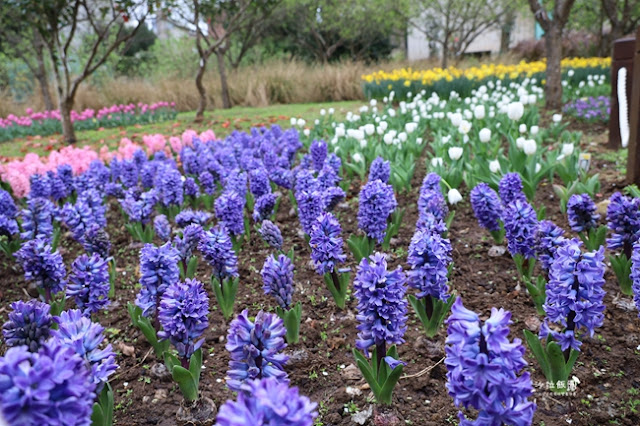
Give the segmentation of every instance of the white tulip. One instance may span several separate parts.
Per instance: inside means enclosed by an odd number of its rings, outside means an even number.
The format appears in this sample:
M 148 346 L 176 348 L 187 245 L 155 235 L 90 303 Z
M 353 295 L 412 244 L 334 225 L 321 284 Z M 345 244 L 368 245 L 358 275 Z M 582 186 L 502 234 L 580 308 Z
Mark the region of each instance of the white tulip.
M 383 136 L 383 140 L 385 144 L 389 145 L 392 143 L 395 136 L 396 135 L 391 132 L 388 133 L 387 133 Z
M 558 123 L 562 121 L 562 114 L 553 114 L 552 119 L 554 123 Z
M 423 141 L 423 138 L 416 138 L 416 144 L 421 145 Z
M 527 128 L 526 124 L 520 124 L 519 127 L 519 131 L 522 135 L 523 134 L 527 132 Z
M 463 148 L 459 147 L 452 147 L 448 149 L 448 152 L 449 156 L 452 160 L 456 160 L 460 159 L 463 153 Z
M 574 73 L 574 71 L 575 70 L 571 69 L 567 72 L 567 74 L 569 77 L 573 77 Z
M 336 131 L 335 136 L 337 137 L 341 137 L 345 136 L 345 131 L 344 127 L 338 127 L 334 130 Z
M 409 122 L 405 124 L 405 131 L 410 134 L 411 133 L 412 133 L 417 129 L 418 125 L 416 122 Z
M 485 143 L 489 142 L 491 138 L 491 130 L 487 128 L 484 128 L 480 130 L 479 135 L 480 142 Z
M 524 148 L 525 138 L 523 137 L 518 137 L 516 140 L 516 145 L 518 149 L 523 150 Z
M 439 167 L 443 165 L 443 159 L 440 157 L 435 157 L 431 159 L 431 165 L 434 167 Z
M 379 124 L 380 127 L 384 130 L 386 130 L 388 127 L 388 123 L 385 121 L 381 121 Z
M 362 163 L 364 162 L 364 158 L 361 153 L 356 153 L 352 155 L 352 157 L 353 161 L 357 163 Z
M 389 109 L 388 112 L 388 113 L 390 117 L 395 117 L 396 113 L 397 112 L 393 109 Z
M 453 188 L 448 191 L 447 197 L 448 195 L 448 200 L 450 204 L 456 204 L 462 200 L 462 197 L 460 193 L 457 189 Z
M 370 123 L 369 123 L 364 126 L 364 131 L 366 134 L 370 136 L 374 134 L 375 132 L 375 125 Z
M 468 134 L 471 129 L 471 124 L 470 122 L 466 120 L 462 120 L 458 128 L 459 132 L 465 135 Z
M 304 129 L 303 132 L 304 135 L 308 137 L 310 134 L 310 129 Z
M 510 103 L 507 107 L 507 113 L 508 117 L 512 120 L 517 121 L 521 119 L 524 113 L 524 105 L 520 102 L 512 102 L 514 103 Z
M 537 100 L 537 98 L 535 94 L 532 94 L 528 95 L 528 103 L 531 104 L 535 104 Z
M 535 173 L 538 173 L 541 169 L 541 165 L 540 163 L 536 163 L 535 169 Z
M 400 142 L 406 142 L 407 138 L 408 140 L 408 135 L 404 132 L 402 132 L 398 134 L 398 138 Z
M 450 118 L 451 124 L 455 127 L 459 127 L 462 121 L 462 115 L 459 113 L 452 113 L 449 118 Z
M 500 170 L 500 164 L 498 160 L 493 160 L 489 162 L 489 167 L 491 172 L 494 173 L 498 173 Z
M 370 104 L 372 107 L 377 105 L 377 100 L 375 99 L 371 99 L 370 102 Z
M 297 126 L 300 127 L 304 127 L 306 123 L 306 121 L 304 119 L 300 118 L 297 121 Z
M 530 129 L 530 134 L 533 136 L 537 135 L 539 132 L 539 126 L 535 125 L 532 125 Z
M 563 144 L 562 147 L 561 151 L 562 155 L 567 156 L 569 156 L 573 154 L 574 150 L 574 145 L 570 143 L 566 144 Z
M 291 126 L 295 126 L 297 122 L 297 119 L 295 117 L 291 117 L 290 122 Z
M 365 139 L 361 139 L 363 140 L 360 140 L 360 146 L 362 149 L 366 148 L 368 143 L 367 142 Z
M 484 119 L 486 115 L 486 113 L 484 105 L 477 105 L 474 109 L 474 117 L 479 120 Z
M 333 115 L 335 111 L 335 109 L 333 108 L 329 108 L 328 110 L 328 114 L 331 115 Z
M 524 141 L 523 149 L 526 155 L 532 155 L 536 153 L 537 149 L 537 145 L 535 140 L 531 139 L 528 139 Z
M 320 115 L 323 116 L 327 115 L 326 114 L 326 110 L 325 109 L 321 109 L 320 111 Z

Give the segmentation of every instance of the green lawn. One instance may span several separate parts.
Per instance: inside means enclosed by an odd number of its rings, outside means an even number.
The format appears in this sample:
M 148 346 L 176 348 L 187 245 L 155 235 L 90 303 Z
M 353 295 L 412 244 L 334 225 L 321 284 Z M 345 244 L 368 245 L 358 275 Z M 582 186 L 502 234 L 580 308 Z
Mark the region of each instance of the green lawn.
M 87 145 L 97 149 L 106 144 L 111 150 L 117 147 L 121 138 L 127 137 L 135 142 L 141 142 L 143 134 L 151 134 L 160 133 L 168 136 L 179 135 L 185 130 L 190 128 L 200 132 L 211 128 L 219 137 L 223 137 L 235 130 L 247 130 L 251 127 L 276 124 L 286 127 L 290 126 L 290 117 L 302 117 L 310 124 L 319 117 L 321 109 L 335 108 L 335 117 L 342 118 L 349 111 L 354 111 L 362 105 L 362 101 L 324 103 L 275 105 L 260 108 L 248 107 L 237 107 L 227 110 L 219 110 L 205 113 L 204 123 L 194 124 L 195 111 L 179 113 L 176 120 L 146 125 L 139 125 L 98 130 L 78 131 L 76 135 L 78 139 L 77 146 L 81 147 Z M 39 137 L 30 137 L 0 143 L 0 156 L 11 159 L 21 157 L 30 151 L 45 156 L 48 152 L 64 147 L 64 142 L 60 134 Z

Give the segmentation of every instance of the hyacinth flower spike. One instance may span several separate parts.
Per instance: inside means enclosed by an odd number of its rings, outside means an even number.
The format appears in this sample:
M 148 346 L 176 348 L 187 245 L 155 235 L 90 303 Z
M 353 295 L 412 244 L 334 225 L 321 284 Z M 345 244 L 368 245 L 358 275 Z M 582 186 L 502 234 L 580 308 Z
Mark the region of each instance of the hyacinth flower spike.
M 578 233 L 578 235 L 585 245 L 586 249 L 590 251 L 598 250 L 600 246 L 605 245 L 607 228 L 607 225 L 597 225 L 601 215 L 597 213 L 597 206 L 588 194 L 585 193 L 581 194 L 575 194 L 570 197 L 567 203 L 567 213 L 570 227 L 573 231 Z
M 485 183 L 480 183 L 470 192 L 470 199 L 473 210 L 480 226 L 488 230 L 494 239 L 495 243 L 499 245 L 503 244 L 505 232 L 502 218 L 502 205 L 497 193 Z
M 276 307 L 276 313 L 284 322 L 285 327 L 287 331 L 286 336 L 287 343 L 292 344 L 298 343 L 301 314 L 301 301 L 293 305 L 294 281 L 294 266 L 292 260 L 284 254 L 280 254 L 276 258 L 273 254 L 266 258 L 261 274 L 263 279 L 263 289 L 266 294 L 273 296 L 278 304 Z
M 418 229 L 413 237 L 409 249 L 408 262 L 412 269 L 407 272 L 409 286 L 418 290 L 418 294 L 408 296 L 409 301 L 422 323 L 427 337 L 434 337 L 437 333 L 455 298 L 449 294 L 448 279 L 449 267 L 452 261 L 451 254 L 452 248 L 449 240 L 441 237 L 438 233 L 428 229 Z
M 630 278 L 633 248 L 633 244 L 637 241 L 640 236 L 640 198 L 633 198 L 617 192 L 611 196 L 609 205 L 607 209 L 607 224 L 612 233 L 607 240 L 607 248 L 612 251 L 618 249 L 622 249 L 620 253 L 608 256 L 619 283 L 622 293 L 626 295 L 632 295 L 632 282 Z
M 544 309 L 547 315 L 537 336 L 527 330 L 524 330 L 526 341 L 547 379 L 555 392 L 564 392 L 573 367 L 579 355 L 583 337 L 587 335 L 593 337 L 596 329 L 602 326 L 604 315 L 604 275 L 606 267 L 604 263 L 604 246 L 597 251 L 583 253 L 581 249 L 582 243 L 577 239 L 572 239 L 558 248 L 551 266 Z M 545 345 L 540 342 L 546 340 Z
M 531 281 L 536 259 L 535 258 L 535 238 L 538 227 L 538 220 L 535 210 L 527 202 L 517 198 L 516 200 L 507 205 L 503 213 L 504 227 L 508 244 L 508 249 L 516 265 L 520 279 L 526 283 Z
M 356 346 L 353 350 L 357 365 L 371 388 L 378 403 L 391 404 L 392 392 L 402 373 L 404 362 L 399 360 L 396 344 L 403 343 L 406 329 L 407 311 L 405 275 L 400 267 L 392 271 L 388 270 L 385 255 L 381 253 L 376 253 L 368 258 L 361 259 L 355 281 L 355 296 L 358 300 L 358 313 L 356 318 L 360 323 L 357 327 L 359 331 Z M 368 361 L 370 346 L 375 346 Z M 391 345 L 388 350 L 386 345 Z
M 309 244 L 312 250 L 311 257 L 314 268 L 319 275 L 323 275 L 325 283 L 330 291 L 337 305 L 340 309 L 344 309 L 349 285 L 349 269 L 339 269 L 338 266 L 346 261 L 346 257 L 343 251 L 343 241 L 341 237 L 341 228 L 339 223 L 335 217 L 330 213 L 322 213 L 316 220 L 313 226 L 310 236 Z

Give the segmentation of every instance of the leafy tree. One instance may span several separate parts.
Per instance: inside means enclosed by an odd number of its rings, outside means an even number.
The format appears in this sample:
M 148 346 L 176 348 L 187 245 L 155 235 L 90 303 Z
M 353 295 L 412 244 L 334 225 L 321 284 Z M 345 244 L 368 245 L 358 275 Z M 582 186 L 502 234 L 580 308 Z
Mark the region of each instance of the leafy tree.
M 607 18 L 611 25 L 611 40 L 614 40 L 634 31 L 640 23 L 640 0 L 602 0 L 603 9 Z

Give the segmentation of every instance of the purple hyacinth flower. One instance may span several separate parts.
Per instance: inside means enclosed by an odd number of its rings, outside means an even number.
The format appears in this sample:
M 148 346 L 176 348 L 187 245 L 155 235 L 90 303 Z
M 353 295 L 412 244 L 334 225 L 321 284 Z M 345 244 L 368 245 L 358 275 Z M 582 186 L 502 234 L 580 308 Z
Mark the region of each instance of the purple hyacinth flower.
M 603 299 L 605 293 L 603 289 L 605 268 L 604 259 L 604 246 L 597 251 L 583 253 L 581 249 L 582 243 L 577 239 L 573 239 L 560 246 L 557 250 L 549 272 L 549 281 L 546 286 L 546 300 L 544 307 L 547 316 L 546 321 L 565 327 L 562 332 L 548 331 L 556 342 L 560 344 L 563 351 L 570 347 L 578 351 L 581 344 L 578 333 L 583 331 L 593 337 L 596 328 L 602 326 L 604 315 L 604 308 Z
M 331 211 L 344 199 L 346 195 L 343 189 L 337 186 L 326 188 L 322 193 L 322 209 L 325 211 Z
M 131 222 L 139 222 L 143 224 L 149 223 L 154 208 L 158 200 L 157 192 L 153 189 L 138 195 L 135 190 L 128 190 L 124 199 L 119 200 L 120 203 L 123 209 L 128 216 Z
M 215 202 L 215 214 L 218 219 L 229 231 L 233 235 L 240 235 L 244 233 L 244 222 L 243 213 L 245 202 L 245 198 L 235 191 L 229 190 L 225 190 Z
M 37 173 L 31 175 L 29 179 L 30 181 L 30 191 L 29 196 L 33 198 L 49 198 L 51 195 L 51 187 L 49 178 L 46 174 L 42 175 Z
M 198 210 L 194 211 L 190 209 L 187 209 L 180 212 L 175 218 L 176 223 L 179 227 L 184 228 L 191 224 L 196 224 L 204 226 L 208 223 L 212 216 L 212 214 L 208 212 Z
M 198 175 L 198 179 L 205 193 L 211 195 L 216 191 L 216 187 L 214 178 L 212 174 L 208 171 L 204 171 Z
M 8 320 L 4 323 L 2 331 L 5 340 L 5 344 L 9 347 L 13 347 L 25 345 L 32 352 L 37 352 L 40 348 L 50 337 L 50 332 L 53 322 L 53 318 L 50 314 L 50 305 L 33 299 L 27 302 L 19 301 L 13 302 L 10 306 L 12 310 L 8 315 Z
M 597 227 L 600 216 L 597 212 L 597 207 L 589 195 L 585 193 L 586 194 L 575 194 L 570 197 L 567 203 L 567 212 L 570 226 L 573 231 L 578 232 L 588 232 L 589 230 Z
M 51 339 L 36 353 L 29 352 L 26 346 L 10 348 L 0 360 L 0 408 L 3 420 L 12 425 L 59 425 L 90 426 L 96 387 L 91 378 L 90 372 L 83 359 L 70 348 L 64 346 L 56 339 Z
M 272 215 L 276 204 L 280 194 L 274 193 L 267 193 L 257 198 L 254 205 L 253 218 L 255 222 L 259 223 L 268 218 Z
M 640 213 L 639 209 L 640 203 L 640 198 L 632 198 L 617 192 L 611 196 L 609 205 L 607 211 L 608 226 L 612 233 L 611 237 L 607 239 L 607 248 L 611 250 L 622 248 L 629 259 L 631 255 L 631 249 L 633 244 L 637 241 L 640 234 Z
M 376 180 L 365 184 L 360 192 L 359 199 L 358 224 L 359 228 L 365 232 L 367 236 L 376 240 L 380 243 L 384 240 L 387 228 L 387 221 L 392 212 L 396 209 L 397 205 L 392 186 L 379 180 Z
M 246 425 L 259 426 L 276 425 L 299 426 L 312 426 L 314 421 L 318 414 L 316 410 L 317 404 L 310 401 L 307 397 L 300 395 L 297 387 L 291 387 L 273 378 L 270 377 L 248 381 L 241 386 L 236 402 L 229 400 L 220 407 L 215 426 L 237 426 Z
M 508 249 L 512 256 L 521 255 L 526 259 L 533 258 L 535 254 L 535 236 L 538 225 L 538 222 L 535 210 L 525 201 L 519 199 L 508 205 L 504 211 L 504 227 L 508 244 Z
M 346 256 L 343 251 L 343 241 L 341 235 L 341 228 L 339 223 L 335 217 L 330 213 L 324 213 L 317 217 L 315 224 L 313 226 L 310 236 L 309 244 L 311 248 L 311 258 L 315 269 L 318 274 L 322 275 L 336 271 L 338 265 L 346 262 Z
M 250 191 L 253 196 L 256 200 L 261 197 L 271 192 L 271 188 L 268 175 L 267 170 L 263 168 L 257 168 L 249 172 L 249 181 Z
M 182 236 L 176 236 L 173 242 L 174 246 L 179 253 L 179 260 L 186 263 L 192 256 L 194 251 L 198 246 L 202 233 L 204 232 L 202 228 L 199 224 L 192 224 L 185 227 L 182 231 Z
M 171 236 L 171 226 L 166 216 L 167 215 L 160 214 L 155 217 L 153 222 L 154 224 L 154 229 L 156 234 L 163 242 L 167 242 Z
M 385 161 L 382 157 L 376 157 L 371 164 L 368 179 L 368 181 L 373 181 L 378 179 L 385 183 L 388 183 L 390 176 L 391 169 L 389 161 Z
M 288 310 L 291 306 L 294 289 L 294 266 L 290 258 L 280 253 L 277 258 L 273 255 L 269 255 L 265 261 L 261 273 L 263 281 L 263 289 L 265 294 L 273 296 L 280 307 L 284 310 Z
M 499 184 L 499 194 L 502 202 L 505 207 L 517 200 L 524 202 L 527 202 L 526 197 L 523 191 L 523 185 L 521 177 L 518 173 L 507 173 L 502 178 Z
M 103 332 L 105 328 L 98 323 L 93 322 L 82 314 L 79 310 L 70 310 L 64 311 L 55 320 L 58 324 L 59 328 L 51 332 L 53 338 L 61 343 L 61 345 L 72 349 L 81 357 L 85 360 L 91 372 L 91 377 L 93 382 L 96 386 L 96 392 L 99 393 L 111 374 L 119 367 L 115 362 L 115 355 L 110 344 L 102 349 L 99 348 L 104 339 Z
M 563 236 L 565 231 L 549 220 L 544 220 L 539 222 L 537 230 L 535 234 L 535 249 L 537 258 L 544 270 L 548 270 L 553 260 L 557 248 L 567 240 Z
M 52 221 L 54 213 L 54 205 L 50 200 L 43 198 L 27 198 L 27 208 L 21 211 L 23 232 L 20 235 L 23 240 L 31 240 L 39 237 L 48 239 L 53 235 L 53 228 Z
M 212 267 L 214 273 L 218 279 L 222 281 L 226 278 L 234 278 L 238 276 L 237 257 L 233 249 L 231 240 L 227 232 L 224 227 L 219 225 L 203 233 L 199 243 L 198 248 L 203 255 L 205 259 Z
M 89 255 L 96 254 L 105 259 L 109 257 L 111 245 L 108 233 L 99 225 L 93 222 L 86 230 L 82 240 L 83 247 Z
M 491 425 L 505 424 L 522 425 L 530 425 L 537 405 L 527 399 L 533 392 L 530 374 L 522 371 L 527 364 L 523 357 L 525 350 L 520 339 L 515 339 L 511 343 L 508 338 L 511 313 L 502 309 L 492 308 L 491 315 L 482 325 L 477 314 L 465 308 L 458 297 L 452 306 L 451 315 L 447 320 L 448 330 L 445 364 L 448 370 L 446 386 L 456 405 L 461 405 L 466 408 L 473 407 L 478 413 L 478 419 L 474 422 L 465 419 L 463 413 L 459 413 L 461 424 L 470 425 L 474 424 Z
M 449 297 L 448 276 L 448 267 L 452 260 L 451 254 L 452 248 L 449 239 L 442 238 L 439 234 L 426 229 L 418 229 L 412 239 L 409 247 L 408 260 L 411 270 L 407 272 L 409 286 L 420 291 L 415 295 L 418 299 L 429 296 L 443 301 L 447 301 Z
M 106 260 L 95 254 L 90 257 L 85 254 L 83 254 L 74 261 L 71 267 L 71 272 L 66 292 L 67 298 L 73 298 L 78 308 L 82 311 L 84 315 L 89 317 L 94 313 L 106 308 L 110 303 L 108 296 L 110 286 L 108 264 Z
M 319 172 L 323 167 L 328 154 L 327 143 L 322 140 L 314 140 L 310 146 L 310 152 L 313 166 L 314 170 Z
M 193 177 L 187 177 L 184 182 L 184 194 L 185 196 L 189 196 L 194 198 L 198 198 L 200 195 L 200 188 Z
M 406 277 L 400 266 L 392 271 L 388 270 L 385 255 L 381 253 L 375 253 L 369 258 L 363 258 L 359 264 L 354 284 L 354 295 L 358 301 L 356 318 L 360 324 L 356 327 L 359 331 L 355 347 L 364 351 L 367 356 L 369 349 L 372 345 L 393 344 L 403 343 L 407 320 Z
M 9 192 L 5 190 L 0 188 L 0 211 L 4 215 L 10 218 L 16 218 L 18 214 L 18 210 L 12 197 Z
M 502 212 L 502 206 L 499 198 L 496 192 L 485 183 L 480 183 L 471 191 L 470 196 L 471 204 L 475 215 L 481 227 L 493 232 L 499 231 Z
M 47 301 L 51 300 L 51 297 L 64 289 L 66 285 L 66 269 L 62 257 L 58 251 L 53 252 L 49 242 L 42 239 L 39 238 L 25 242 L 15 255 L 18 260 L 21 264 L 25 273 L 25 279 L 28 281 L 34 281 L 37 287 L 43 290 Z
M 159 199 L 165 207 L 175 205 L 182 205 L 184 199 L 183 176 L 178 170 L 171 167 L 165 167 L 158 171 L 158 175 L 156 178 L 156 190 L 158 191 Z
M 19 228 L 16 220 L 0 213 L 0 236 L 5 236 L 9 237 L 18 233 L 19 232 Z
M 271 247 L 281 251 L 283 243 L 283 238 L 280 230 L 277 225 L 272 222 L 268 220 L 264 220 L 258 232 L 263 240 Z
M 300 191 L 296 191 L 295 195 L 298 206 L 298 213 L 301 226 L 304 232 L 308 235 L 312 232 L 313 225 L 318 216 L 322 213 L 322 193 L 319 191 L 308 191 L 302 190 Z
M 635 306 L 639 313 L 638 315 L 640 318 L 640 242 L 636 242 L 633 247 L 633 253 L 631 259 L 632 261 L 630 278 L 632 282 L 632 289 Z
M 140 253 L 140 280 L 141 288 L 136 299 L 136 305 L 142 309 L 142 315 L 150 318 L 154 318 L 161 298 L 167 287 L 173 284 L 179 280 L 180 273 L 178 264 L 179 258 L 179 253 L 170 243 L 166 243 L 158 248 L 152 244 L 145 244 Z
M 283 320 L 275 314 L 260 311 L 255 318 L 255 323 L 248 318 L 248 309 L 244 311 L 230 323 L 227 341 L 225 347 L 230 354 L 230 358 L 227 385 L 232 391 L 240 391 L 244 382 L 258 378 L 272 377 L 281 382 L 288 382 L 287 374 L 283 369 L 289 357 L 281 353 L 287 346 L 284 340 L 286 332 Z
M 163 330 L 158 332 L 158 338 L 163 339 L 168 339 L 177 350 L 180 358 L 187 360 L 202 346 L 205 340 L 200 338 L 208 327 L 209 299 L 202 283 L 194 279 L 186 279 L 184 283 L 176 282 L 170 285 L 163 294 L 160 302 L 158 318 Z

